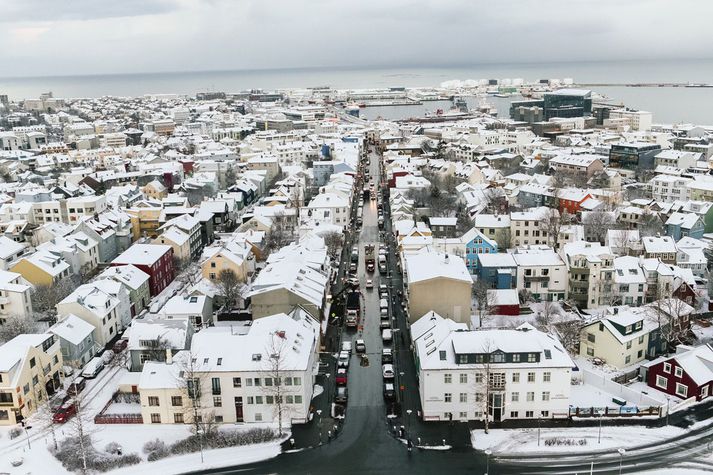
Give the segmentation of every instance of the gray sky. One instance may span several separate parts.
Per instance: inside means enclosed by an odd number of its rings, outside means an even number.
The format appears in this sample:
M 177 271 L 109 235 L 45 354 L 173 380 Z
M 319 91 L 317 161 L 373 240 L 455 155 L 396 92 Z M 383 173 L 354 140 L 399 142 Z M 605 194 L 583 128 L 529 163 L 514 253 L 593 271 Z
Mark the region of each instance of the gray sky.
M 582 60 L 685 58 L 709 58 L 713 35 L 709 20 L 713 11 L 713 2 L 698 0 L 361 0 L 0 0 L 0 76 L 58 75 L 230 69 L 285 68 L 324 66 L 435 65 Z

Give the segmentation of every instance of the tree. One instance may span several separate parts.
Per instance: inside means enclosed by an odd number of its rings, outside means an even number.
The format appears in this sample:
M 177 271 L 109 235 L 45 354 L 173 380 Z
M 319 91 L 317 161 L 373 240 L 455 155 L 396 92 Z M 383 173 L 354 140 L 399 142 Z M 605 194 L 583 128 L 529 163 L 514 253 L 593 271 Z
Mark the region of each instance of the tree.
M 222 269 L 218 275 L 217 283 L 220 290 L 220 292 L 224 299 L 224 303 L 227 310 L 234 308 L 240 296 L 240 291 L 243 285 L 243 284 L 233 270 L 229 269 Z
M 272 405 L 274 414 L 277 419 L 279 436 L 284 436 L 283 425 L 283 420 L 290 410 L 290 406 L 285 403 L 286 396 L 293 392 L 294 385 L 286 385 L 285 379 L 291 377 L 287 365 L 288 352 L 290 351 L 290 344 L 287 340 L 284 332 L 276 331 L 271 334 L 265 350 L 267 357 L 263 362 L 264 364 L 262 389 L 266 396 L 266 402 Z
M 539 306 L 540 310 L 537 315 L 536 319 L 539 326 L 543 328 L 545 332 L 548 331 L 552 322 L 553 317 L 560 314 L 560 309 L 558 305 L 553 302 L 549 300 L 543 300 Z
M 479 320 L 479 327 L 483 327 L 483 322 L 493 311 L 495 307 L 495 302 L 492 293 L 487 292 L 489 289 L 487 284 L 479 279 L 472 285 L 472 293 Z
M 661 337 L 661 350 L 666 352 L 670 351 L 678 344 L 684 343 L 689 331 L 689 318 L 691 311 L 691 307 L 680 299 L 663 296 L 665 291 L 658 291 L 657 298 L 653 303 L 648 305 L 649 311 L 649 318 L 657 324 L 660 337 Z
M 607 231 L 617 223 L 613 214 L 605 211 L 592 211 L 587 213 L 583 217 L 582 222 L 584 226 L 584 231 L 586 239 L 591 242 L 598 242 L 604 246 Z
M 641 237 L 654 236 L 660 235 L 663 231 L 663 222 L 657 214 L 647 209 L 645 209 L 640 218 L 638 227 Z
M 188 402 L 187 410 L 192 430 L 198 439 L 201 462 L 203 462 L 203 451 L 205 444 L 205 438 L 212 436 L 216 429 L 215 424 L 215 420 L 213 412 L 204 410 L 208 407 L 204 404 L 204 388 L 208 387 L 208 369 L 199 367 L 196 356 L 192 352 L 189 351 L 180 353 L 174 361 L 178 360 L 181 370 L 178 376 L 177 385 L 182 395 Z
M 1 320 L 0 321 L 0 342 L 6 342 L 21 334 L 32 334 L 41 332 L 37 321 L 31 316 L 26 317 L 17 315 L 13 315 Z
M 493 352 L 497 349 L 490 338 L 486 338 L 483 343 L 482 348 L 476 355 L 476 371 L 474 375 L 473 389 L 476 412 L 481 412 L 483 415 L 485 433 L 489 433 L 489 420 L 490 414 L 489 410 L 491 394 L 493 390 L 500 391 L 504 390 L 505 378 L 505 373 L 493 373 L 491 366 L 491 359 Z
M 558 335 L 561 342 L 568 353 L 572 355 L 576 355 L 580 340 L 582 326 L 582 322 L 578 319 L 569 319 L 571 320 L 561 321 L 554 324 L 554 329 Z
M 338 258 L 343 242 L 343 235 L 339 233 L 335 232 L 329 232 L 322 235 L 329 257 L 333 260 L 335 260 Z
M 593 188 L 602 189 L 606 189 L 610 187 L 610 180 L 608 175 L 606 171 L 602 170 L 595 173 L 589 180 L 589 187 Z
M 226 188 L 229 188 L 235 184 L 237 180 L 237 174 L 236 174 L 234 166 L 231 164 L 229 164 L 227 169 L 225 173 L 225 184 Z
M 489 188 L 483 191 L 483 196 L 486 204 L 485 207 L 485 212 L 493 214 L 498 214 L 507 213 L 509 206 L 507 198 L 501 188 Z
M 33 309 L 38 319 L 48 318 L 54 315 L 56 309 L 56 305 L 69 295 L 79 284 L 78 280 L 74 274 L 72 278 L 62 279 L 52 285 L 38 285 L 33 288 L 31 292 L 31 298 Z
M 561 229 L 564 226 L 570 224 L 571 220 L 571 216 L 565 209 L 561 215 L 558 210 L 550 207 L 544 217 L 540 220 L 539 225 L 540 230 L 547 239 L 549 245 L 555 249 L 559 249 L 559 237 Z
M 283 247 L 290 243 L 294 238 L 294 225 L 290 217 L 285 215 L 284 212 L 278 212 L 273 216 L 272 225 L 269 231 L 266 233 L 264 249 L 266 251 L 266 255 Z

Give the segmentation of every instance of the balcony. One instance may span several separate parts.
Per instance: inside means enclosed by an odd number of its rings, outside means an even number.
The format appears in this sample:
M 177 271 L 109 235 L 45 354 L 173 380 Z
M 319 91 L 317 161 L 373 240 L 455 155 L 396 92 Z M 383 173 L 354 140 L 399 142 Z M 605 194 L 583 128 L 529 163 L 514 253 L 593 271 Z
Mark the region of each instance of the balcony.
M 550 276 L 526 276 L 528 275 L 524 276 L 524 282 L 549 282 Z

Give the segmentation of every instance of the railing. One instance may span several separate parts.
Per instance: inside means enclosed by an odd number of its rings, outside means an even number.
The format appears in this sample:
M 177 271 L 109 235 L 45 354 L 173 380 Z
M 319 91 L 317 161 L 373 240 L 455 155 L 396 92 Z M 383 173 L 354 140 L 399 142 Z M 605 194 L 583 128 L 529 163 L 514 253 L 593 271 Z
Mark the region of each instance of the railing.
M 524 281 L 527 282 L 542 282 L 549 281 L 550 277 L 548 276 L 524 276 Z

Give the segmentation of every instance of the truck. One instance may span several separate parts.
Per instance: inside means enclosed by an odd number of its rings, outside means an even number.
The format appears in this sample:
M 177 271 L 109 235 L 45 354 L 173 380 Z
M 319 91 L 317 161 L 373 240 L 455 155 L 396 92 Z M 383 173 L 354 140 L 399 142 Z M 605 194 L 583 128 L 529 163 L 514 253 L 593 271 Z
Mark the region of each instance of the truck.
M 365 262 L 366 268 L 368 272 L 374 272 L 375 268 L 375 245 L 365 245 Z
M 349 327 L 357 327 L 360 311 L 360 294 L 356 291 L 352 291 L 347 294 L 346 305 L 346 325 Z

